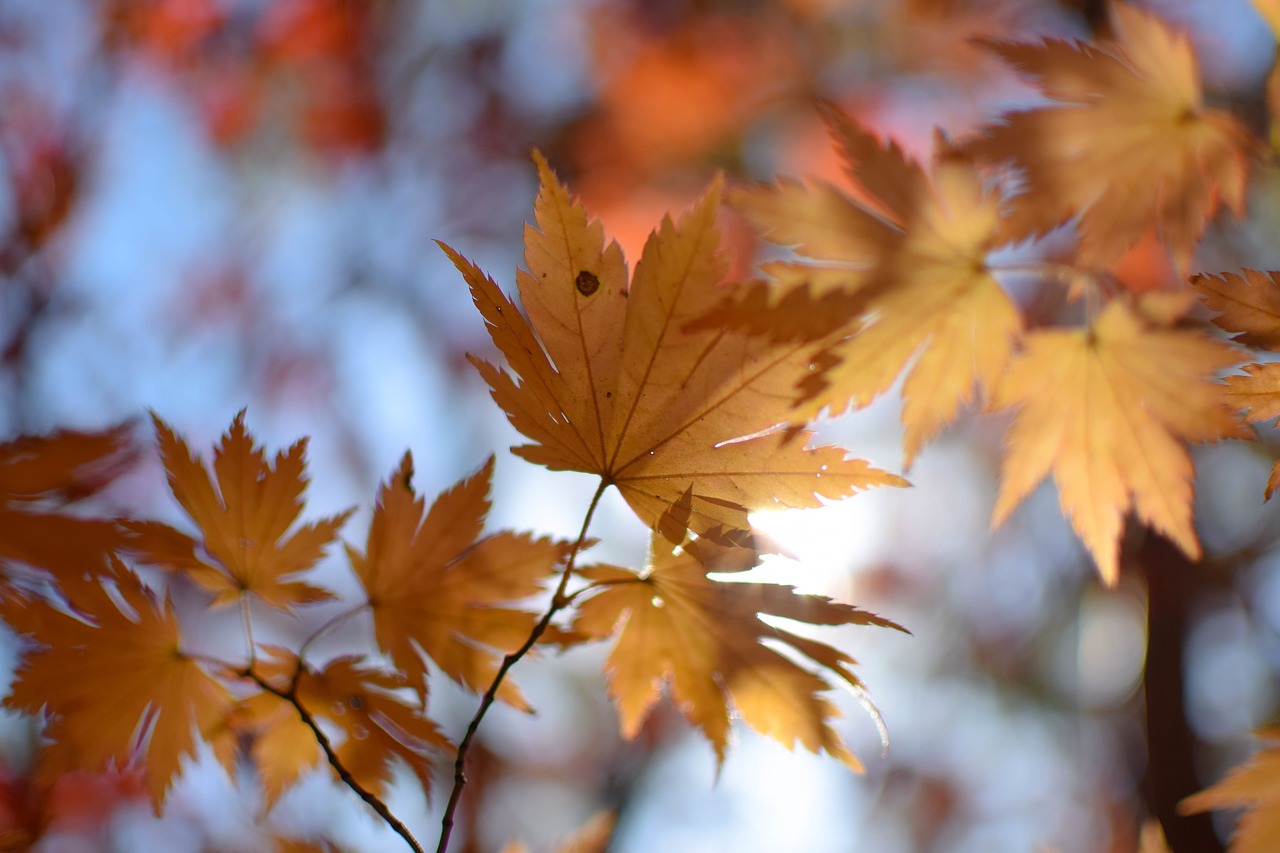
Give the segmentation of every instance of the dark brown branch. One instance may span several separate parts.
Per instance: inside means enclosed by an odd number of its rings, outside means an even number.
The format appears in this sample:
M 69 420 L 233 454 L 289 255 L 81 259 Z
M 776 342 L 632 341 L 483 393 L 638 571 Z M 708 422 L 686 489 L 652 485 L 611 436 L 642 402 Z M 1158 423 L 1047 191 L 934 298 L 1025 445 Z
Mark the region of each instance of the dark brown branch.
M 1220 853 L 1224 849 L 1215 832 L 1209 814 L 1183 815 L 1176 810 L 1179 801 L 1204 787 L 1195 769 L 1194 754 L 1197 740 L 1186 715 L 1184 695 L 1186 640 L 1191 627 L 1195 602 L 1214 581 L 1207 578 L 1206 566 L 1194 564 L 1173 544 L 1151 531 L 1133 556 L 1144 577 L 1148 591 L 1148 645 L 1144 679 L 1147 751 L 1148 755 L 1144 791 L 1150 813 L 1162 824 L 1170 851 L 1174 853 Z
M 408 829 L 377 796 L 360 784 L 342 763 L 327 736 L 314 718 L 297 698 L 298 677 L 301 672 L 301 661 L 287 690 L 280 690 L 250 669 L 242 670 L 240 674 L 251 679 L 265 691 L 280 698 L 293 706 L 303 722 L 311 731 L 327 758 L 329 763 L 341 780 L 374 810 L 397 834 L 401 836 L 415 853 L 425 853 L 424 849 Z
M 571 550 L 559 583 L 551 603 L 526 640 L 519 648 L 505 656 L 459 744 L 455 762 L 453 787 L 441 823 L 441 833 L 436 853 L 446 853 L 454 823 L 454 818 L 466 780 L 464 769 L 466 758 L 484 717 L 496 699 L 498 691 L 510 669 L 531 650 L 548 628 L 553 617 L 570 603 L 571 598 L 566 595 L 568 582 L 572 575 L 576 559 L 583 546 L 591 520 L 608 483 L 602 480 L 590 502 L 578 537 Z

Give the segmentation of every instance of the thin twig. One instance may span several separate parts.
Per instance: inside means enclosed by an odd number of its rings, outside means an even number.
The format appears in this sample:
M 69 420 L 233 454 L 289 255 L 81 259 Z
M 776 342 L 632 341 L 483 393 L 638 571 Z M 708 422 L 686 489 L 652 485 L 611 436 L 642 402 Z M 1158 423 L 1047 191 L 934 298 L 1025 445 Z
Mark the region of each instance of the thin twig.
M 242 590 L 240 594 L 240 607 L 247 649 L 247 668 L 252 668 L 256 659 L 256 647 L 251 622 L 248 594 Z
M 298 683 L 302 665 L 300 659 L 288 689 L 282 691 L 248 668 L 240 673 L 257 683 L 263 690 L 288 702 L 294 707 L 304 724 L 309 728 L 328 759 L 329 763 L 342 781 L 373 809 L 397 834 L 401 836 L 415 853 L 426 853 L 424 849 L 408 829 L 377 796 L 360 784 L 342 763 L 327 736 L 314 718 L 297 697 Z
M 638 574 L 633 577 L 596 581 L 588 584 L 563 598 L 562 608 L 570 605 L 583 595 L 595 592 L 600 589 L 612 586 L 644 582 Z
M 531 650 L 547 629 L 553 617 L 572 601 L 566 594 L 567 586 L 574 570 L 576 558 L 581 550 L 591 521 L 598 504 L 609 483 L 602 480 L 590 502 L 578 537 L 571 550 L 559 583 L 548 609 L 531 631 L 529 636 L 519 648 L 506 655 L 492 682 L 482 698 L 479 706 L 458 746 L 454 769 L 453 787 L 441 823 L 441 833 L 436 853 L 446 853 L 454 823 L 454 817 L 466 779 L 464 771 L 465 761 L 483 718 L 496 699 L 498 691 L 509 670 Z
M 310 646 L 343 621 L 370 606 L 367 601 L 341 612 L 330 619 L 315 631 L 303 642 L 297 654 L 299 661 L 303 660 Z

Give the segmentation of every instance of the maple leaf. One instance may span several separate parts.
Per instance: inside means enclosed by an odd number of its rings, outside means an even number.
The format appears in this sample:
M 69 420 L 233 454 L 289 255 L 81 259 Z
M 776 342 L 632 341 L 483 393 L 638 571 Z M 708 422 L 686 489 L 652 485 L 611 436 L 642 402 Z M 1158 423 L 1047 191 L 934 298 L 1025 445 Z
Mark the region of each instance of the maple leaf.
M 702 538 L 674 545 L 666 533 L 654 532 L 649 567 L 641 574 L 610 566 L 585 567 L 580 575 L 600 587 L 594 596 L 579 606 L 573 627 L 582 634 L 601 637 L 618 634 L 605 666 L 611 695 L 618 705 L 624 737 L 634 737 L 660 694 L 664 681 L 669 683 L 672 698 L 685 716 L 710 740 L 720 761 L 724 760 L 731 706 L 750 726 L 791 748 L 797 741 L 813 752 L 824 750 L 856 770 L 862 766 L 829 723 L 840 714 L 821 694 L 832 686 L 830 679 L 842 681 L 863 697 L 865 688 L 852 670 L 855 661 L 838 650 L 765 621 L 761 617 L 782 617 L 815 625 L 875 625 L 905 630 L 889 620 L 822 596 L 797 594 L 793 587 L 778 584 L 717 582 L 707 572 L 738 572 L 755 564 L 755 553 Z M 769 638 L 818 665 L 822 674 L 810 671 L 761 643 Z
M 162 458 L 174 497 L 201 530 L 199 541 L 160 522 L 131 522 L 125 525 L 134 535 L 130 548 L 143 561 L 185 574 L 213 594 L 213 606 L 227 604 L 251 593 L 270 606 L 284 608 L 330 599 L 330 593 L 296 578 L 318 561 L 352 511 L 298 527 L 289 533 L 302 510 L 305 485 L 305 439 L 278 453 L 272 465 L 248 433 L 241 410 L 215 450 L 213 466 L 217 481 L 216 489 L 203 462 L 192 453 L 185 441 L 157 416 L 153 415 Z
M 99 771 L 111 765 L 122 768 L 136 761 L 145 761 L 148 790 L 157 812 L 183 756 L 195 754 L 194 733 L 208 730 L 221 718 L 230 701 L 225 689 L 182 649 L 180 631 L 168 600 L 160 602 L 133 572 L 113 557 L 113 587 L 121 607 L 103 585 L 97 585 L 96 595 L 83 594 L 87 612 L 92 614 L 93 623 L 55 609 L 45 602 L 11 596 L 0 600 L 0 614 L 12 629 L 39 644 L 24 657 L 5 707 L 33 714 L 44 712 L 50 718 L 44 734 L 53 741 L 47 748 L 41 773 L 46 780 L 76 769 Z
M 235 704 L 206 736 L 216 757 L 233 779 L 238 773 L 237 763 L 243 756 L 256 771 L 262 790 L 265 809 L 270 810 L 278 800 L 305 773 L 316 768 L 324 757 L 312 731 L 302 721 L 295 707 L 285 699 L 268 692 L 260 692 L 246 697 Z M 272 672 L 278 689 L 286 692 L 292 672 L 283 666 L 276 666 Z M 272 666 L 275 662 L 257 658 L 254 667 Z
M 1172 327 L 1172 322 L 1190 307 L 1190 293 L 1143 296 L 1133 307 L 1121 300 L 1111 301 L 1088 328 L 1035 331 L 1025 338 L 1025 350 L 1012 364 L 993 394 L 992 408 L 1021 406 L 1007 436 L 1001 486 L 993 514 L 992 526 L 999 525 L 1051 470 L 1058 486 L 1061 506 L 1094 558 L 1104 581 L 1111 585 L 1118 579 L 1118 545 L 1124 514 L 1132 507 L 1141 519 L 1169 537 L 1193 560 L 1201 553 L 1192 522 L 1192 462 L 1182 441 L 1201 442 L 1248 436 L 1228 404 L 1224 386 L 1211 380 L 1214 374 L 1239 362 L 1237 351 L 1194 330 Z
M 833 499 L 876 485 L 902 485 L 906 482 L 832 447 L 803 448 L 809 432 L 779 429 L 789 420 L 787 397 L 811 364 L 807 347 L 716 329 L 685 328 L 717 302 L 726 264 L 717 251 L 719 236 L 713 220 L 719 197 L 719 182 L 675 224 L 668 216 L 649 238 L 631 283 L 618 244 L 604 245 L 603 230 L 555 179 L 545 161 L 535 156 L 542 184 L 535 210 L 537 225 L 525 228 L 527 272 L 518 272 L 518 286 L 528 322 L 487 276 L 451 248 L 441 245 L 464 276 L 492 337 L 517 378 L 487 362 L 472 358 L 514 426 L 535 443 L 513 449 L 518 456 L 553 469 L 591 472 L 617 488 L 640 518 L 650 525 L 692 485 L 695 529 L 747 529 L 747 511 L 766 506 L 818 506 L 816 495 Z
M 1151 818 L 1143 823 L 1140 835 L 1138 853 L 1171 853 L 1163 828 L 1159 821 Z
M 131 424 L 125 423 L 99 432 L 63 430 L 48 436 L 24 436 L 0 445 L 0 498 L 7 502 L 55 500 L 68 503 L 95 493 L 113 479 L 132 461 L 134 454 L 130 440 Z
M 1192 278 L 1192 285 L 1203 294 L 1206 305 L 1221 314 L 1214 320 L 1215 324 L 1234 335 L 1236 342 L 1273 351 L 1280 350 L 1280 273 L 1265 273 L 1247 269 L 1240 275 L 1225 273 L 1220 276 L 1197 275 Z M 1247 411 L 1246 420 L 1252 424 L 1280 417 L 1280 364 L 1272 362 L 1245 365 L 1245 375 L 1234 375 L 1226 377 L 1227 393 L 1234 408 Z M 1280 460 L 1273 467 L 1263 496 L 1269 500 L 1280 485 Z
M 1274 59 L 1265 84 L 1265 99 L 1269 121 L 1269 139 L 1272 152 L 1280 151 L 1280 65 Z M 1264 20 L 1274 36 L 1280 39 L 1280 0 L 1252 0 L 1252 5 L 1259 15 Z
M 1268 853 L 1280 846 L 1280 727 L 1270 727 L 1257 732 L 1257 736 L 1267 744 L 1244 764 L 1235 768 L 1215 785 L 1183 800 L 1179 805 L 1179 812 L 1190 814 L 1225 808 L 1246 808 L 1235 829 L 1230 846 L 1232 853 Z
M 342 735 L 333 750 L 352 777 L 367 790 L 380 797 L 391 780 L 392 760 L 399 757 L 411 770 L 427 792 L 430 788 L 432 752 L 450 745 L 417 704 L 406 703 L 398 694 L 410 685 L 404 676 L 359 665 L 360 655 L 338 656 L 318 670 L 302 665 L 294 652 L 278 647 L 267 648 L 270 657 L 255 664 L 261 676 L 284 694 L 290 691 L 313 718 L 326 721 Z M 325 761 L 312 729 L 304 723 L 294 704 L 279 696 L 266 692 L 250 696 L 225 719 L 225 730 L 248 739 L 250 756 L 259 771 L 268 808 L 303 774 Z M 235 748 L 230 738 L 222 738 L 218 743 L 217 756 L 230 773 L 234 772 Z
M 569 837 L 562 840 L 554 849 L 553 853 L 605 853 L 612 837 L 616 819 L 614 814 L 607 812 L 600 812 L 595 815 Z M 513 841 L 504 846 L 501 853 L 528 853 L 528 847 L 517 841 Z
M 67 600 L 78 606 L 86 590 L 91 596 L 98 575 L 107 570 L 109 554 L 124 543 L 122 533 L 113 521 L 75 516 L 62 511 L 61 506 L 92 494 L 116 477 L 134 457 L 127 423 L 99 432 L 61 431 L 45 437 L 25 436 L 0 444 L 0 565 L 10 568 L 19 564 L 42 570 L 56 577 Z
M 1216 325 L 1233 334 L 1238 343 L 1273 350 L 1280 350 L 1280 272 L 1265 273 L 1246 268 L 1241 275 L 1226 272 L 1219 276 L 1200 274 L 1191 277 L 1191 285 L 1204 296 L 1205 305 L 1219 314 L 1214 321 Z
M 438 497 L 424 515 L 425 503 L 410 487 L 413 459 L 407 453 L 397 471 L 380 487 L 364 554 L 348 546 L 350 562 L 368 596 L 377 642 L 414 687 L 426 695 L 426 659 L 432 660 L 451 678 L 472 690 L 484 690 L 498 669 L 494 651 L 512 652 L 527 639 L 538 617 L 531 612 L 501 605 L 534 595 L 570 553 L 568 543 L 505 531 L 481 538 L 493 468 L 492 456 L 479 473 L 459 482 Z M 523 707 L 517 691 L 504 681 L 499 696 Z
M 1205 107 L 1195 56 L 1188 39 L 1155 17 L 1127 4 L 1113 5 L 1116 39 L 1100 47 L 1051 39 L 1035 44 L 982 41 L 981 45 L 1036 81 L 1045 95 L 1061 103 L 1007 114 L 968 148 L 983 157 L 1012 160 L 1023 172 L 1025 191 L 1014 199 L 1008 234 L 1016 238 L 1045 233 L 1079 214 L 1081 262 L 1106 266 L 1153 226 L 1183 270 L 1207 223 L 1223 201 L 1238 216 L 1242 213 L 1248 156 L 1253 144 L 1243 126 L 1227 113 Z
M 943 144 L 929 174 L 892 143 L 886 144 L 832 107 L 823 113 L 861 200 L 856 201 L 822 182 L 810 189 L 789 181 L 735 192 L 731 201 L 774 241 L 792 246 L 813 263 L 770 267 L 780 292 L 772 299 L 747 292 L 745 299 L 772 301 L 755 312 L 759 320 L 744 327 L 773 336 L 834 336 L 814 360 L 815 372 L 801 377 L 793 416 L 809 420 L 826 407 L 832 414 L 867 405 L 887 390 L 914 359 L 903 385 L 904 464 L 909 466 L 921 448 L 973 398 L 975 387 L 991 388 L 1004 369 L 1021 328 L 1020 314 L 987 268 L 986 256 L 1001 243 L 999 199 L 985 189 L 973 167 Z M 721 305 L 710 315 L 744 328 L 742 306 Z
M 1276 0 L 1251 0 L 1252 5 L 1268 26 L 1275 35 L 1280 36 L 1280 3 Z

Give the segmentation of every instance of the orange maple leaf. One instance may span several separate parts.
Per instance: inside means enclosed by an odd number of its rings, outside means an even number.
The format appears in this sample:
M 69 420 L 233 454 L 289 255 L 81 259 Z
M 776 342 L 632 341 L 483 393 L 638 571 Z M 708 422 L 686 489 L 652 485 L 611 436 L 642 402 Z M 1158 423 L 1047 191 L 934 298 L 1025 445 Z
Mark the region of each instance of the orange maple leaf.
M 1242 275 L 1226 273 L 1221 276 L 1199 275 L 1193 277 L 1192 285 L 1203 294 L 1206 305 L 1221 314 L 1213 321 L 1220 327 L 1235 334 L 1234 339 L 1240 343 L 1273 351 L 1280 351 L 1280 273 L 1244 270 Z M 1252 424 L 1280 417 L 1280 362 L 1252 363 L 1244 367 L 1245 375 L 1234 375 L 1226 377 L 1227 393 L 1233 407 L 1247 411 L 1246 420 Z M 1264 496 L 1268 501 L 1280 486 L 1280 461 L 1276 462 L 1270 474 Z
M 772 335 L 836 336 L 814 360 L 817 370 L 801 379 L 794 416 L 807 420 L 826 408 L 833 414 L 867 405 L 886 391 L 914 358 L 902 388 L 905 464 L 973 398 L 975 385 L 990 389 L 1007 364 L 1023 322 L 1017 310 L 987 267 L 987 255 L 1002 242 L 999 198 L 987 190 L 973 167 L 943 144 L 929 174 L 893 144 L 886 144 L 834 109 L 824 114 L 861 201 L 854 201 L 830 185 L 819 183 L 811 188 L 790 181 L 735 192 L 732 201 L 775 242 L 792 245 L 813 263 L 767 265 L 782 291 L 769 311 L 761 311 L 757 330 Z M 828 308 L 797 297 L 797 286 L 832 304 Z M 841 292 L 848 302 L 842 311 L 836 303 Z
M 87 586 L 83 598 L 93 624 L 36 600 L 8 596 L 0 601 L 0 614 L 12 629 L 39 644 L 24 657 L 10 695 L 3 701 L 6 707 L 34 714 L 43 712 L 50 718 L 44 734 L 53 741 L 46 749 L 41 775 L 46 781 L 73 770 L 99 771 L 113 765 L 119 769 L 137 761 L 145 762 L 148 790 L 157 812 L 173 777 L 178 773 L 181 756 L 195 753 L 195 733 L 211 730 L 228 708 L 230 699 L 224 688 L 182 649 L 179 627 L 168 601 L 160 602 L 134 573 L 113 557 L 113 587 L 123 609 L 101 583 L 91 596 Z
M 518 456 L 553 469 L 591 472 L 617 488 L 638 516 L 650 525 L 692 485 L 695 530 L 746 529 L 748 510 L 778 504 L 796 507 L 819 506 L 815 495 L 834 499 L 876 485 L 905 485 L 905 481 L 831 447 L 803 448 L 809 433 L 782 429 L 789 421 L 788 396 L 810 365 L 808 346 L 716 329 L 687 328 L 717 302 L 726 264 L 717 251 L 719 237 L 713 221 L 720 191 L 718 182 L 677 224 L 666 217 L 649 239 L 630 285 L 618 244 L 604 245 L 603 230 L 555 179 L 542 157 L 536 157 L 542 185 L 535 209 L 537 226 L 526 228 L 526 271 L 518 273 L 518 286 L 529 322 L 482 271 L 447 246 L 443 247 L 467 280 L 491 335 L 518 380 L 495 365 L 473 359 L 514 426 L 536 443 L 513 449 Z
M 985 41 L 983 46 L 1035 80 L 1046 96 L 1062 103 L 1007 114 L 969 148 L 983 157 L 1011 160 L 1024 171 L 1025 191 L 1014 199 L 1008 234 L 1018 238 L 1047 232 L 1079 214 L 1081 262 L 1103 267 L 1139 239 L 1153 224 L 1183 270 L 1207 223 L 1223 201 L 1238 215 L 1242 212 L 1249 151 L 1254 144 L 1241 124 L 1227 113 L 1205 107 L 1195 56 L 1188 39 L 1155 17 L 1125 3 L 1112 6 L 1116 39 L 1099 47 L 1050 39 L 1036 44 Z
M 20 564 L 48 572 L 59 581 L 62 592 L 73 605 L 81 606 L 84 593 L 93 594 L 97 576 L 107 570 L 109 554 L 123 545 L 124 539 L 119 527 L 112 521 L 69 515 L 59 507 L 94 493 L 117 476 L 134 457 L 129 425 L 123 424 L 101 432 L 60 431 L 49 436 L 25 436 L 0 444 L 0 564 L 8 570 Z
M 135 456 L 130 438 L 131 426 L 127 423 L 97 432 L 62 430 L 48 436 L 25 436 L 0 444 L 0 499 L 6 502 L 41 501 L 52 499 L 62 503 L 71 502 L 95 493 L 122 472 Z
M 1236 826 L 1230 845 L 1231 853 L 1270 853 L 1280 847 L 1280 727 L 1270 727 L 1255 733 L 1267 744 L 1249 760 L 1234 769 L 1215 785 L 1183 800 L 1178 809 L 1184 814 L 1193 814 L 1218 809 L 1245 808 L 1245 812 Z
M 1058 485 L 1061 506 L 1093 556 L 1105 582 L 1112 584 L 1118 579 L 1118 546 L 1124 514 L 1132 507 L 1141 519 L 1167 536 L 1194 560 L 1201 552 L 1192 522 L 1192 463 L 1182 441 L 1203 442 L 1248 435 L 1231 410 L 1224 385 L 1211 380 L 1214 374 L 1239 362 L 1239 352 L 1194 330 L 1172 327 L 1173 321 L 1190 307 L 1190 293 L 1146 295 L 1133 305 L 1114 299 L 1087 328 L 1036 331 L 1026 336 L 1025 350 L 1013 363 L 993 395 L 993 408 L 1021 406 L 1007 436 L 1001 486 L 993 514 L 992 525 L 999 525 L 1051 470 Z
M 889 620 L 821 596 L 797 594 L 792 587 L 780 584 L 719 582 L 708 578 L 707 572 L 735 572 L 753 566 L 757 555 L 748 549 L 718 544 L 705 537 L 673 545 L 666 532 L 652 536 L 650 565 L 642 574 L 610 566 L 586 567 L 580 574 L 600 589 L 579 607 L 573 627 L 582 634 L 604 637 L 616 633 L 618 637 L 605 665 L 610 693 L 618 705 L 624 737 L 634 737 L 659 696 L 664 682 L 669 683 L 672 698 L 685 716 L 707 736 L 722 762 L 727 742 L 731 706 L 750 726 L 792 748 L 797 741 L 813 752 L 824 750 L 856 770 L 862 766 L 830 724 L 840 713 L 821 693 L 832 687 L 831 678 L 844 682 L 861 697 L 865 688 L 852 670 L 855 661 L 835 648 L 789 631 L 760 617 L 780 617 L 816 625 L 875 625 L 905 630 Z M 765 638 L 780 643 L 816 664 L 821 674 L 812 672 L 761 643 Z
M 450 746 L 435 724 L 423 714 L 420 704 L 406 702 L 399 694 L 410 685 L 404 676 L 360 665 L 356 654 L 335 658 L 318 670 L 302 665 L 294 652 L 278 647 L 268 647 L 269 658 L 254 663 L 264 679 L 283 693 L 291 692 L 314 720 L 322 720 L 339 734 L 332 747 L 345 768 L 362 787 L 380 797 L 391 780 L 393 757 L 403 760 L 427 792 L 431 788 L 431 760 L 435 751 Z M 268 808 L 303 774 L 325 761 L 312 729 L 304 723 L 293 703 L 266 691 L 249 697 L 225 719 L 226 731 L 249 741 L 248 752 L 260 775 Z M 234 771 L 237 750 L 231 738 L 215 739 L 217 756 L 230 773 Z
M 491 683 L 498 666 L 494 651 L 511 652 L 528 638 L 537 618 L 533 613 L 504 605 L 534 595 L 570 553 L 568 543 L 505 531 L 481 538 L 493 468 L 492 456 L 479 473 L 463 480 L 439 496 L 428 511 L 411 487 L 412 459 L 407 453 L 398 471 L 380 487 L 364 554 L 348 546 L 350 561 L 368 596 L 377 641 L 414 688 L 426 695 L 426 659 L 433 661 L 451 678 L 475 691 Z M 499 696 L 522 707 L 518 692 L 505 681 Z
M 295 578 L 318 561 L 352 511 L 298 527 L 289 533 L 302 510 L 305 485 L 305 439 L 278 453 L 272 465 L 247 432 L 241 410 L 215 450 L 213 466 L 217 481 L 216 489 L 203 463 L 190 450 L 185 441 L 157 416 L 153 416 L 162 457 L 174 497 L 202 531 L 200 541 L 159 522 L 130 522 L 125 526 L 135 535 L 130 547 L 143 561 L 185 574 L 214 595 L 213 606 L 227 604 L 251 593 L 270 606 L 284 608 L 330 599 L 329 592 Z

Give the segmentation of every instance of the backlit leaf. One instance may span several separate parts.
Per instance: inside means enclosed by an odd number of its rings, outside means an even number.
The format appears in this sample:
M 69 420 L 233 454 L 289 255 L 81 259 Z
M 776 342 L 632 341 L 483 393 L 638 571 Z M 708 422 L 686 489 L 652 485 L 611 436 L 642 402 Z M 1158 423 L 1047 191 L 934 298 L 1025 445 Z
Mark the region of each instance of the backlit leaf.
M 794 416 L 809 420 L 825 408 L 834 414 L 865 406 L 888 390 L 905 369 L 903 411 L 905 463 L 909 466 L 921 448 L 975 398 L 975 388 L 990 389 L 1005 368 L 1022 325 L 1019 313 L 987 268 L 987 255 L 1002 242 L 999 198 L 985 187 L 972 166 L 940 144 L 939 156 L 928 173 L 891 142 L 885 143 L 834 109 L 825 115 L 859 198 L 855 200 L 820 182 L 809 190 L 787 181 L 734 193 L 733 202 L 774 241 L 792 246 L 812 263 L 772 266 L 770 272 L 781 273 L 772 305 L 759 307 L 755 323 L 720 306 L 712 315 L 775 338 L 824 339 L 827 344 L 813 360 L 816 370 L 800 379 Z
M 270 606 L 285 608 L 330 599 L 330 593 L 297 578 L 316 564 L 351 512 L 293 527 L 303 508 L 302 494 L 307 483 L 304 460 L 306 440 L 299 441 L 270 461 L 246 430 L 242 410 L 215 450 L 213 463 L 216 485 L 202 461 L 190 451 L 184 439 L 153 415 L 161 454 L 174 497 L 200 529 L 199 540 L 155 521 L 128 524 L 136 538 L 130 547 L 144 561 L 183 573 L 214 594 L 214 606 L 231 603 L 244 594 L 253 594 Z
M 841 651 L 766 621 L 761 617 L 780 617 L 816 625 L 876 625 L 901 629 L 889 620 L 821 596 L 797 594 L 792 587 L 775 584 L 723 582 L 710 579 L 706 573 L 740 569 L 744 549 L 717 544 L 705 538 L 675 546 L 658 534 L 651 539 L 651 563 L 642 574 L 604 565 L 583 569 L 583 577 L 601 586 L 594 596 L 580 605 L 573 628 L 586 635 L 617 637 L 606 664 L 610 693 L 618 705 L 624 737 L 634 737 L 666 685 L 676 706 L 711 742 L 720 761 L 724 758 L 732 709 L 752 727 L 791 748 L 798 743 L 813 752 L 825 751 L 857 770 L 862 766 L 830 724 L 840 714 L 823 693 L 839 680 L 862 696 L 865 688 L 851 669 L 855 662 Z M 768 638 L 811 662 L 809 669 L 761 643 Z
M 1234 769 L 1215 785 L 1182 801 L 1178 809 L 1185 814 L 1194 814 L 1211 810 L 1244 808 L 1245 812 L 1239 821 L 1231 840 L 1231 853 L 1269 853 L 1280 847 L 1280 729 L 1272 727 L 1257 733 L 1266 744 L 1251 759 Z
M 272 647 L 272 657 L 256 664 L 262 676 L 285 693 L 296 673 L 296 699 L 311 716 L 337 734 L 328 735 L 337 756 L 359 784 L 376 795 L 384 794 L 392 777 L 392 760 L 398 758 L 408 766 L 426 791 L 430 791 L 431 761 L 437 751 L 450 745 L 417 703 L 408 703 L 402 695 L 409 682 L 398 673 L 387 673 L 359 663 L 359 656 L 347 655 L 332 660 L 319 670 L 301 664 L 288 650 Z M 230 720 L 230 728 L 249 742 L 249 754 L 262 779 L 268 807 L 304 773 L 327 763 L 311 729 L 305 724 L 294 705 L 277 696 L 266 692 L 249 697 Z M 219 756 L 231 771 L 230 752 Z
M 518 284 L 528 321 L 486 275 L 451 249 L 444 247 L 468 282 L 493 339 L 515 376 L 489 363 L 473 359 L 514 426 L 535 442 L 515 449 L 522 458 L 556 469 L 592 472 L 618 488 L 632 508 L 649 526 L 691 486 L 694 529 L 746 529 L 749 509 L 778 505 L 818 506 L 818 497 L 837 498 L 877 485 L 902 485 L 903 481 L 831 447 L 804 449 L 808 434 L 789 428 L 789 399 L 797 382 L 809 371 L 810 348 L 803 343 L 779 342 L 728 330 L 689 327 L 718 301 L 726 264 L 717 251 L 720 236 L 713 222 L 719 195 L 719 183 L 677 223 L 666 217 L 650 238 L 629 286 L 621 253 L 615 244 L 604 245 L 602 229 L 568 194 L 539 157 L 542 188 L 536 207 L 537 226 L 526 229 L 526 271 L 519 272 Z
M 429 511 L 411 487 L 412 459 L 406 455 L 398 471 L 380 487 L 364 554 L 348 546 L 350 561 L 366 592 L 372 610 L 377 641 L 414 688 L 426 695 L 426 660 L 432 660 L 446 675 L 473 690 L 484 690 L 496 671 L 499 653 L 511 652 L 527 639 L 538 616 L 510 605 L 539 592 L 542 584 L 567 557 L 568 543 L 505 531 L 481 537 L 493 467 L 492 457 L 480 472 L 458 483 L 435 500 Z M 507 701 L 524 704 L 508 681 L 499 695 Z
M 1050 39 L 1038 44 L 986 41 L 986 48 L 1035 81 L 1044 94 L 1058 103 L 1006 115 L 970 149 L 991 159 L 1011 159 L 1023 172 L 1025 191 L 1015 199 L 1008 234 L 1018 238 L 1046 232 L 1079 215 L 1080 257 L 1087 264 L 1106 265 L 1154 227 L 1184 270 L 1207 223 L 1223 202 L 1239 216 L 1243 209 L 1247 162 L 1252 141 L 1236 118 L 1205 105 L 1197 64 L 1189 39 L 1133 4 L 1112 4 L 1116 40 L 1096 46 Z
M 1221 314 L 1213 321 L 1220 327 L 1235 334 L 1235 340 L 1240 343 L 1273 351 L 1280 350 L 1280 273 L 1266 273 L 1245 269 L 1242 275 L 1227 273 L 1220 276 L 1200 275 L 1193 277 L 1192 284 L 1204 295 L 1205 305 Z M 1228 398 L 1232 407 L 1246 412 L 1245 419 L 1252 424 L 1280 417 L 1280 363 L 1268 362 L 1245 365 L 1245 375 L 1231 375 L 1226 378 Z M 1273 467 L 1265 489 L 1265 498 L 1269 500 L 1280 486 L 1280 460 Z
M 45 733 L 51 740 L 41 772 L 47 780 L 77 769 L 96 771 L 145 763 L 148 789 L 157 811 L 184 755 L 194 755 L 197 737 L 210 730 L 225 713 L 230 701 L 225 689 L 183 650 L 178 624 L 167 600 L 162 602 L 127 568 L 116 560 L 113 582 L 121 607 L 101 584 L 92 596 L 86 588 L 83 601 L 94 620 L 92 624 L 39 601 L 12 597 L 0 601 L 0 614 L 12 629 L 39 644 L 25 656 L 5 706 L 34 714 L 44 712 L 49 720 Z
M 1119 540 L 1124 517 L 1129 510 L 1172 540 L 1193 560 L 1201 554 L 1192 521 L 1192 463 L 1183 441 L 1201 442 L 1248 435 L 1233 414 L 1223 385 L 1212 380 L 1215 374 L 1239 361 L 1238 352 L 1193 330 L 1173 327 L 1142 309 L 1156 297 L 1147 297 L 1132 306 L 1119 299 L 1107 305 L 1093 324 L 1084 328 L 1042 330 L 1027 335 L 1023 353 L 1013 362 L 993 396 L 994 407 L 1020 407 L 1007 436 L 1001 486 L 992 520 L 998 526 L 1050 471 L 1058 485 L 1061 507 L 1091 552 L 1106 583 L 1117 581 Z

